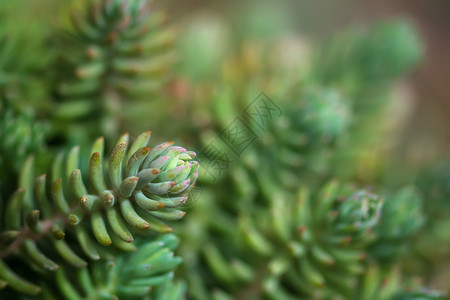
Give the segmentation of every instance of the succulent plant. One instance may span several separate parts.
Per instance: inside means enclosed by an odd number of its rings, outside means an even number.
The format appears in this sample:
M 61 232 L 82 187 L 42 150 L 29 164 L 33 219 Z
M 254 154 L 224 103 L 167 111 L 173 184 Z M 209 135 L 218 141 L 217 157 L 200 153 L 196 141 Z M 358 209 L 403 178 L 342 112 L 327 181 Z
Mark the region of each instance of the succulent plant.
M 79 168 L 79 147 L 74 147 L 68 154 L 63 168 L 64 155 L 56 156 L 52 169 L 51 189 L 47 191 L 47 177 L 43 175 L 37 178 L 34 184 L 34 196 L 31 188 L 33 184 L 32 159 L 28 159 L 22 172 L 20 183 L 21 188 L 10 198 L 3 216 L 2 249 L 0 256 L 4 259 L 10 255 L 19 253 L 23 259 L 39 269 L 47 271 L 56 271 L 60 265 L 41 251 L 57 252 L 64 262 L 75 268 L 84 267 L 87 263 L 82 255 L 94 261 L 109 255 L 103 246 L 108 246 L 112 244 L 122 251 L 135 251 L 133 235 L 146 233 L 152 235 L 156 232 L 168 233 L 174 230 L 163 221 L 181 219 L 186 213 L 176 208 L 185 203 L 189 192 L 195 184 L 198 174 L 198 163 L 192 160 L 196 153 L 168 143 L 164 143 L 149 149 L 150 132 L 144 132 L 128 147 L 128 133 L 121 136 L 112 151 L 107 164 L 103 162 L 103 138 L 98 138 L 92 147 L 87 170 L 84 176 L 87 181 L 83 181 L 83 174 Z M 39 287 L 21 278 L 2 261 L 0 267 L 0 278 L 7 282 L 12 288 L 27 294 L 35 294 L 41 291 Z M 89 231 L 91 231 L 98 244 L 93 241 Z
M 207 136 L 203 137 L 202 141 L 205 152 L 200 153 L 200 159 L 208 157 L 208 148 L 212 144 L 222 153 L 226 156 L 226 160 L 230 163 L 223 172 L 213 171 L 214 176 L 208 176 L 206 167 L 202 177 L 205 182 L 210 179 L 210 181 L 223 180 L 233 187 L 237 187 L 236 194 L 260 191 L 269 196 L 277 185 L 286 188 L 292 192 L 297 186 L 297 180 L 310 180 L 302 174 L 307 174 L 322 177 L 330 162 L 330 152 L 346 137 L 352 118 L 349 103 L 337 90 L 317 87 L 305 90 L 298 95 L 295 102 L 286 103 L 284 99 L 272 99 L 264 93 L 259 94 L 252 102 L 248 103 L 251 98 L 244 99 L 233 91 L 226 89 L 217 91 L 211 105 L 214 116 L 216 131 L 221 133 L 220 139 Z M 232 143 L 233 139 L 242 141 L 243 148 Z M 241 135 L 233 135 L 233 130 L 240 130 Z M 216 161 L 210 162 L 212 169 Z M 239 151 L 238 156 L 232 151 Z
M 172 281 L 174 274 L 173 269 L 182 262 L 182 258 L 174 256 L 173 252 L 180 242 L 172 233 L 155 238 L 151 241 L 142 244 L 136 252 L 120 255 L 116 258 L 105 261 L 95 262 L 88 267 L 78 269 L 75 274 L 71 274 L 70 270 L 62 268 L 55 272 L 54 279 L 59 286 L 56 292 L 53 286 L 43 284 L 43 297 L 49 299 L 56 299 L 61 298 L 73 300 L 82 298 L 93 299 L 161 299 L 174 300 L 181 299 L 184 294 L 185 286 L 181 283 L 176 283 Z
M 190 276 L 190 294 L 197 299 L 364 299 L 360 280 L 373 262 L 389 269 L 404 251 L 424 221 L 420 196 L 411 188 L 402 189 L 397 193 L 387 191 L 387 208 L 382 203 L 382 198 L 365 190 L 359 191 L 332 183 L 315 195 L 322 182 L 337 174 L 350 181 L 360 180 L 359 172 L 369 171 L 358 160 L 362 151 L 378 151 L 377 143 L 382 136 L 379 124 L 389 96 L 391 82 L 414 65 L 420 52 L 417 41 L 408 23 L 396 22 L 366 30 L 372 34 L 355 33 L 349 34 L 347 44 L 336 44 L 337 49 L 324 47 L 320 55 L 328 58 L 323 61 L 314 61 L 309 74 L 283 84 L 266 62 L 260 63 L 245 55 L 265 52 L 259 48 L 252 48 L 247 44 L 241 56 L 228 61 L 223 68 L 223 80 L 228 86 L 198 95 L 208 96 L 206 101 L 199 100 L 200 105 L 210 108 L 209 124 L 202 119 L 196 123 L 218 133 L 218 138 L 208 134 L 200 137 L 200 143 L 203 147 L 198 158 L 206 168 L 202 168 L 202 201 L 195 206 L 196 217 L 187 221 L 180 230 L 185 240 L 195 232 L 196 240 L 182 247 L 181 253 L 190 260 L 184 267 Z M 230 129 L 248 131 L 239 141 L 250 140 L 246 147 L 234 149 Z M 389 70 L 381 70 L 352 61 L 353 57 L 362 58 L 370 55 Z M 411 40 L 409 57 L 401 57 L 397 41 L 399 37 Z M 384 43 L 383 52 L 371 53 L 364 43 Z M 256 86 L 266 86 L 271 94 L 253 94 Z M 382 295 L 387 300 L 403 290 L 393 288 Z M 347 62 L 349 71 L 344 67 L 340 70 L 329 62 L 339 63 L 340 59 Z M 304 201 L 299 203 L 293 198 L 300 186 Z M 295 213 L 304 217 L 307 226 L 299 226 Z M 213 167 L 217 167 L 215 176 L 208 176 Z M 394 38 L 384 30 L 395 30 Z M 340 76 L 333 77 L 333 72 L 343 72 Z M 353 56 L 347 57 L 349 46 Z M 373 295 L 375 300 L 382 292 Z
M 207 264 L 209 270 L 203 283 L 212 291 L 218 289 L 222 295 L 263 299 L 304 299 L 327 299 L 332 296 L 347 299 L 354 294 L 352 288 L 365 268 L 363 261 L 366 256 L 366 247 L 376 239 L 375 229 L 378 225 L 383 198 L 365 191 L 352 191 L 340 186 L 335 182 L 330 182 L 315 197 L 311 196 L 307 188 L 302 188 L 299 192 L 297 200 L 287 199 L 280 194 L 273 196 L 269 211 L 256 206 L 252 212 L 242 212 L 238 220 L 238 231 L 228 230 L 232 224 L 226 216 L 221 219 L 222 229 L 211 224 L 209 234 L 217 236 L 203 248 L 203 262 Z M 211 276 L 217 280 L 211 282 Z
M 339 34 L 323 44 L 316 54 L 309 76 L 310 84 L 324 85 L 337 90 L 348 99 L 354 119 L 347 133 L 345 146 L 339 148 L 333 154 L 331 169 L 337 171 L 332 175 L 351 181 L 356 179 L 369 184 L 383 176 L 381 173 L 385 166 L 390 164 L 389 157 L 385 155 L 389 142 L 379 143 L 381 139 L 394 141 L 395 137 L 392 125 L 402 111 L 395 111 L 395 104 L 400 100 L 393 96 L 393 92 L 398 83 L 400 78 L 413 70 L 422 56 L 423 51 L 418 34 L 409 20 L 399 20 L 380 22 L 367 28 L 355 29 L 350 29 Z
M 416 188 L 412 186 L 406 186 L 398 191 L 394 194 L 385 197 L 384 204 L 381 213 L 381 220 L 377 230 L 379 238 L 373 246 L 372 253 L 377 256 L 379 260 L 384 261 L 391 262 L 399 259 L 399 255 L 404 254 L 405 250 L 405 241 L 409 241 L 414 234 L 417 234 L 424 224 L 425 220 L 423 209 L 423 201 L 422 197 Z
M 450 228 L 450 212 L 449 208 L 450 200 L 450 161 L 446 158 L 435 163 L 421 171 L 417 176 L 415 183 L 426 201 L 423 204 L 423 210 L 427 218 L 424 225 L 413 241 L 414 256 L 408 257 L 409 261 L 414 257 L 414 261 L 410 264 L 412 271 L 428 274 L 436 272 L 443 264 L 443 262 L 449 259 L 450 246 L 448 232 L 448 228 Z
M 165 18 L 163 13 L 151 9 L 148 1 L 143 0 L 119 1 L 102 0 L 89 3 L 85 13 L 73 11 L 71 15 L 72 28 L 61 32 L 56 40 L 56 46 L 59 52 L 59 59 L 55 61 L 56 72 L 55 85 L 58 104 L 53 116 L 62 130 L 70 130 L 73 135 L 79 134 L 79 127 L 86 126 L 97 130 L 96 134 L 102 134 L 108 137 L 116 137 L 125 120 L 140 118 L 149 113 L 148 108 L 149 96 L 160 90 L 163 82 L 167 80 L 168 67 L 173 60 L 173 55 L 168 47 L 173 39 L 173 31 L 159 29 Z M 126 104 L 132 102 L 132 116 L 126 115 L 129 110 L 122 109 Z M 63 124 L 72 124 L 73 129 Z

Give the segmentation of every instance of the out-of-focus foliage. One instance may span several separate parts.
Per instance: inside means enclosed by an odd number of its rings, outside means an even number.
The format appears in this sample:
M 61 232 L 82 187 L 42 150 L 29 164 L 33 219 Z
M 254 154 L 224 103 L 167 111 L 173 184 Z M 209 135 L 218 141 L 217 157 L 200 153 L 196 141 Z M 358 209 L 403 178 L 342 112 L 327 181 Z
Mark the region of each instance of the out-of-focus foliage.
M 387 272 L 382 270 L 379 266 L 373 264 L 368 266 L 366 273 L 362 277 L 355 299 L 380 300 L 397 300 L 401 299 L 406 300 L 419 300 L 446 299 L 447 295 L 446 293 L 426 288 L 417 288 L 417 283 L 402 283 L 401 273 L 398 268 L 393 268 Z
M 352 92 L 359 91 L 375 86 L 381 83 L 387 83 L 391 80 L 403 75 L 418 63 L 422 55 L 422 48 L 418 39 L 409 22 L 401 20 L 397 21 L 381 23 L 371 28 L 363 30 L 351 30 L 340 36 L 334 38 L 321 49 L 317 56 L 317 62 L 314 66 L 313 72 L 318 81 L 327 84 L 336 84 L 344 87 Z M 366 102 L 362 98 L 359 102 Z
M 450 244 L 448 242 L 448 229 L 450 225 L 450 211 L 449 207 L 450 201 L 450 164 L 448 158 L 446 158 L 420 173 L 416 179 L 416 183 L 425 197 L 424 210 L 428 217 L 424 227 L 414 241 L 415 259 L 411 264 L 411 268 L 417 272 L 417 271 L 432 275 L 436 269 L 440 269 L 444 262 L 449 261 Z
M 115 138 L 122 127 L 132 130 L 135 118 L 142 124 L 151 108 L 144 111 L 128 100 L 139 100 L 156 95 L 155 89 L 162 90 L 160 83 L 166 81 L 166 68 L 173 54 L 166 49 L 173 37 L 173 32 L 159 29 L 165 17 L 144 1 L 91 1 L 76 5 L 83 7 L 85 3 L 89 13 L 81 14 L 82 8 L 72 8 L 71 2 L 65 4 L 42 1 L 43 11 L 30 1 L 5 1 L 0 4 L 0 216 L 0 299 L 29 299 L 27 295 L 39 295 L 40 299 L 100 299 L 181 299 L 185 292 L 185 284 L 173 282 L 174 270 L 183 260 L 172 253 L 178 245 L 178 238 L 165 234 L 174 230 L 166 223 L 184 218 L 185 212 L 179 209 L 186 201 L 197 179 L 199 164 L 192 160 L 197 154 L 168 142 L 149 148 L 150 131 L 145 132 L 130 143 L 128 133 L 121 136 L 108 157 L 104 157 L 104 138 L 98 138 L 90 148 L 85 146 L 97 133 Z M 53 27 L 42 16 L 52 13 L 62 17 L 59 28 Z M 73 11 L 72 30 L 66 30 L 65 11 Z M 69 147 L 76 141 L 83 143 L 66 152 L 58 150 Z M 48 46 L 50 41 L 57 41 L 56 51 Z M 109 109 L 114 100 L 119 101 L 113 112 Z M 49 171 L 49 175 L 34 176 Z M 52 25 L 57 24 L 52 14 Z M 136 236 L 143 236 L 135 243 Z
M 218 285 L 228 284 L 227 291 L 231 295 L 255 297 L 267 297 L 277 299 L 292 299 L 300 297 L 311 298 L 326 298 L 332 296 L 341 299 L 348 299 L 353 293 L 352 287 L 363 268 L 365 254 L 361 250 L 369 243 L 373 241 L 374 236 L 366 233 L 378 224 L 382 199 L 365 191 L 345 192 L 334 182 L 329 184 L 314 198 L 310 196 L 307 189 L 300 190 L 296 201 L 289 201 L 281 197 L 274 197 L 269 211 L 261 210 L 251 213 L 242 213 L 238 220 L 238 234 L 235 238 L 225 234 L 217 236 L 214 240 L 215 246 L 210 242 L 203 252 L 204 258 L 210 269 L 211 275 L 217 277 Z M 225 241 L 236 242 L 227 253 L 218 249 L 225 249 Z M 252 284 L 259 284 L 258 288 L 252 289 Z M 255 270 L 252 266 L 259 266 Z
M 391 262 L 396 260 L 405 250 L 405 246 L 411 245 L 403 245 L 404 241 L 408 240 L 412 235 L 416 234 L 423 225 L 424 221 L 423 200 L 417 189 L 411 186 L 406 186 L 394 194 L 386 197 L 383 208 L 381 213 L 382 219 L 378 228 L 378 234 L 380 239 L 373 247 L 372 251 L 375 256 L 383 262 Z
M 322 41 L 315 41 L 290 30 L 299 14 L 278 2 L 250 1 L 239 6 L 242 15 L 234 16 L 186 13 L 177 27 L 167 23 L 167 15 L 159 9 L 163 2 L 150 0 L 20 1 L 6 0 L 0 3 L 0 299 L 29 299 L 35 295 L 43 299 L 184 299 L 214 300 L 231 299 L 353 299 L 376 300 L 445 299 L 446 293 L 434 290 L 434 284 L 445 290 L 438 272 L 449 259 L 450 195 L 449 165 L 441 163 L 437 169 L 421 170 L 414 165 L 406 167 L 414 173 L 405 175 L 402 167 L 392 168 L 391 148 L 403 119 L 397 91 L 400 82 L 417 67 L 425 51 L 411 22 L 400 19 L 351 28 Z M 174 136 L 199 154 L 160 140 L 150 148 L 148 126 L 163 136 Z M 128 133 L 144 132 L 131 141 Z M 112 149 L 105 157 L 103 148 Z
M 53 129 L 65 132 L 69 131 L 72 136 L 88 133 L 91 138 L 101 134 L 115 139 L 124 126 L 124 122 L 132 123 L 134 119 L 142 120 L 151 112 L 148 108 L 156 96 L 156 91 L 161 91 L 164 82 L 168 80 L 169 67 L 174 58 L 169 46 L 173 39 L 173 31 L 162 27 L 166 17 L 164 13 L 150 9 L 150 1 L 132 0 L 134 1 L 90 1 L 85 10 L 75 9 L 71 12 L 71 27 L 60 30 L 55 40 L 55 46 L 58 50 L 54 62 L 55 92 L 57 102 L 53 117 L 56 122 Z M 129 106 L 128 110 L 123 108 Z
M 40 74 L 42 70 L 48 63 L 50 57 L 44 49 L 46 34 L 48 34 L 49 28 L 48 24 L 44 22 L 39 22 L 39 18 L 44 14 L 39 10 L 32 11 L 37 7 L 29 1 L 20 1 L 6 0 L 1 3 L 0 13 L 0 99 L 7 102 L 10 107 L 32 110 L 27 104 L 31 103 L 37 108 L 43 104 L 38 102 L 44 97 L 45 89 L 43 80 L 45 77 Z M 10 17 L 20 11 L 22 12 L 13 18 Z M 24 24 L 33 25 L 28 27 Z M 24 6 L 25 3 L 30 6 Z
M 36 116 L 45 104 L 43 100 L 45 96 L 45 81 L 39 74 L 49 61 L 49 55 L 43 50 L 45 37 L 49 29 L 48 24 L 36 21 L 43 12 L 39 10 L 31 12 L 37 6 L 28 1 L 23 2 L 19 1 L 5 0 L 0 4 L 0 170 L 0 199 L 7 199 L 16 188 L 19 171 L 27 156 L 31 154 L 39 154 L 44 149 L 44 139 L 48 129 L 44 122 L 36 121 Z M 23 24 L 27 22 L 33 24 L 32 28 L 28 28 Z M 30 7 L 23 7 L 24 2 L 29 2 Z M 3 200 L 0 206 L 4 210 L 5 205 Z M 15 13 L 20 10 L 20 15 Z
M 105 262 L 94 262 L 90 268 L 80 268 L 75 275 L 76 280 L 72 280 L 72 276 L 67 270 L 61 269 L 55 272 L 54 278 L 60 290 L 56 291 L 52 285 L 44 285 L 43 296 L 50 299 L 58 299 L 62 296 L 66 299 L 78 299 L 86 297 L 90 299 L 146 299 L 177 300 L 183 297 L 186 287 L 180 283 L 174 283 L 172 279 L 174 275 L 173 270 L 182 261 L 180 257 L 174 257 L 173 253 L 179 242 L 175 236 L 170 234 L 160 237 L 151 242 L 139 246 L 139 250 L 133 253 L 121 256 L 116 259 L 110 259 Z
M 396 182 L 383 188 L 384 200 L 373 213 L 364 200 L 359 213 L 350 206 L 339 209 L 330 205 L 338 198 L 336 188 L 327 187 L 314 201 L 308 200 L 298 203 L 295 196 L 299 188 L 306 185 L 314 196 L 325 181 L 334 177 L 382 186 L 384 179 L 383 168 L 388 162 L 388 157 L 383 157 L 387 150 L 381 142 L 399 122 L 386 119 L 391 114 L 395 83 L 418 63 L 422 53 L 422 47 L 410 24 L 404 20 L 377 24 L 367 29 L 347 31 L 324 43 L 313 56 L 299 50 L 305 62 L 288 67 L 275 59 L 277 47 L 256 41 L 243 43 L 233 55 L 223 61 L 219 72 L 202 82 L 193 74 L 191 90 L 197 106 L 192 112 L 193 123 L 203 135 L 193 137 L 202 148 L 198 156 L 204 167 L 200 176 L 202 183 L 202 202 L 195 205 L 197 218 L 189 219 L 181 231 L 185 240 L 195 232 L 195 240 L 182 246 L 181 253 L 190 260 L 185 266 L 190 282 L 190 294 L 197 299 L 231 299 L 236 298 L 267 299 L 392 299 L 396 297 L 413 297 L 411 290 L 419 290 L 420 283 L 409 287 L 401 283 L 411 275 L 393 280 L 391 286 L 381 290 L 382 279 L 402 262 L 402 256 L 414 252 L 411 246 L 426 220 L 421 191 L 411 186 L 400 188 Z M 252 141 L 244 148 L 235 145 L 228 131 L 246 131 L 240 142 Z M 375 281 L 363 283 L 362 278 L 370 265 L 379 265 Z M 333 230 L 341 227 L 351 231 L 352 225 L 361 230 L 356 237 Z M 372 220 L 367 227 L 352 218 L 358 216 Z M 211 88 L 209 79 L 219 77 L 218 87 Z M 361 199 L 372 199 L 371 192 L 360 192 Z M 302 225 L 298 214 L 304 215 L 310 229 Z M 340 218 L 348 219 L 350 225 L 338 225 Z M 436 296 L 432 293 L 423 295 L 425 300 Z M 264 87 L 265 94 L 259 94 L 258 87 Z M 349 187 L 344 187 L 350 200 Z M 397 184 L 398 191 L 391 188 Z

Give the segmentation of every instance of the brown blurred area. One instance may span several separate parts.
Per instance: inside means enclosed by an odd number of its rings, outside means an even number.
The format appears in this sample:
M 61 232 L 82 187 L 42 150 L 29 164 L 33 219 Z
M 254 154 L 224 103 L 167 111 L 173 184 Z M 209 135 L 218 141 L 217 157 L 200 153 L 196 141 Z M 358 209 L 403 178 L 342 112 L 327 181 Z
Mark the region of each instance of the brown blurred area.
M 411 143 L 423 143 L 423 147 L 438 147 L 437 154 L 444 155 L 450 153 L 450 0 L 431 0 L 426 1 L 416 0 L 400 0 L 394 1 L 384 0 L 382 1 L 373 1 L 371 12 L 374 17 L 405 15 L 413 19 L 416 23 L 425 45 L 426 52 L 420 67 L 410 79 L 415 91 L 417 99 L 417 106 L 409 125 L 407 137 Z
M 345 27 L 365 25 L 376 20 L 399 17 L 406 17 L 414 22 L 424 43 L 425 53 L 422 63 L 418 68 L 408 79 L 408 84 L 412 89 L 415 106 L 408 122 L 405 127 L 404 137 L 398 142 L 405 152 L 414 149 L 410 159 L 421 159 L 425 157 L 428 162 L 436 161 L 450 153 L 450 0 L 379 0 L 375 1 L 347 0 L 332 1 L 328 0 L 309 1 L 305 0 L 283 0 L 276 3 L 286 7 L 285 11 L 294 19 L 291 29 L 314 39 L 329 36 Z M 173 10 L 175 17 L 182 19 L 187 16 L 198 12 L 207 11 L 222 17 L 240 13 L 240 8 L 248 5 L 249 1 L 243 1 L 193 0 L 180 2 L 171 0 L 169 5 Z M 262 2 L 254 1 L 250 5 L 258 6 Z

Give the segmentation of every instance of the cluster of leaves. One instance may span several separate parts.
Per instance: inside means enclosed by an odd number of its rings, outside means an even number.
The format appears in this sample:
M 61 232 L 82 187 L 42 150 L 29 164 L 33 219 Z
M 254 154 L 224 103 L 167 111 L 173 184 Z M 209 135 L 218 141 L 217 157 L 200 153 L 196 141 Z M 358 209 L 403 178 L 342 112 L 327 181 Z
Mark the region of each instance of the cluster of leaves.
M 172 281 L 175 269 L 183 260 L 173 254 L 179 243 L 169 224 L 184 217 L 185 212 L 179 209 L 186 201 L 197 180 L 199 165 L 194 159 L 196 153 L 167 142 L 149 148 L 151 131 L 144 132 L 131 141 L 128 134 L 118 135 L 124 124 L 126 117 L 147 118 L 148 104 L 140 116 L 122 108 L 129 106 L 138 111 L 151 95 L 155 95 L 167 78 L 167 68 L 173 56 L 167 48 L 173 37 L 172 31 L 160 29 L 165 16 L 150 8 L 150 1 L 132 0 L 104 0 L 87 2 L 85 14 L 72 9 L 71 29 L 65 29 L 62 20 L 59 28 L 49 28 L 40 19 L 38 29 L 25 30 L 23 35 L 15 34 L 16 16 L 26 3 L 7 0 L 1 7 L 0 58 L 0 202 L 0 299 L 27 299 L 33 295 L 46 299 L 181 299 L 185 292 L 185 284 Z M 100 136 L 90 148 L 86 145 L 98 135 L 105 135 L 110 142 L 117 139 L 109 156 L 104 157 L 105 139 Z M 47 1 L 41 3 L 52 13 L 70 6 Z M 41 46 L 45 40 L 55 43 L 51 52 Z M 31 22 L 40 16 L 35 12 L 29 15 Z M 66 151 L 66 147 L 76 143 L 80 144 Z
M 102 135 L 115 137 L 124 127 L 124 122 L 133 119 L 143 120 L 149 112 L 148 103 L 168 78 L 168 67 L 173 59 L 169 46 L 173 38 L 173 31 L 160 28 L 165 19 L 164 14 L 150 10 L 149 1 L 141 0 L 132 1 L 90 1 L 84 15 L 74 10 L 71 15 L 71 26 L 60 32 L 54 40 L 57 51 L 54 63 L 55 77 L 53 85 L 57 103 L 53 118 L 57 123 L 54 129 L 59 130 L 65 135 L 87 133 L 90 138 Z M 125 105 L 133 108 L 124 110 Z
M 16 255 L 32 269 L 36 268 L 42 272 L 55 272 L 63 294 L 72 294 L 64 282 L 69 282 L 60 267 L 66 265 L 75 268 L 85 268 L 88 264 L 85 258 L 95 261 L 114 257 L 117 251 L 131 252 L 138 250 L 134 244 L 134 235 L 153 235 L 157 232 L 166 233 L 174 230 L 162 221 L 181 219 L 186 213 L 175 208 L 184 204 L 198 177 L 198 163 L 191 160 L 196 154 L 166 142 L 152 148 L 148 147 L 150 132 L 144 132 L 128 147 L 128 134 L 121 136 L 112 151 L 108 162 L 103 163 L 103 138 L 100 138 L 93 144 L 87 169 L 87 185 L 85 185 L 79 163 L 79 147 L 74 147 L 66 156 L 58 155 L 53 164 L 50 185 L 46 183 L 48 177 L 44 174 L 33 180 L 32 159 L 27 160 L 21 173 L 20 188 L 9 200 L 3 218 L 1 257 L 6 258 L 11 255 Z M 42 290 L 38 285 L 28 282 L 11 269 L 2 260 L 0 274 L 4 283 L 17 290 L 29 294 L 37 294 Z M 172 270 L 180 261 L 174 259 L 171 251 L 165 251 L 165 256 L 161 257 L 160 269 L 153 264 L 148 275 L 157 275 L 160 270 Z M 142 294 L 152 281 L 143 280 L 141 285 L 130 282 L 130 293 Z M 147 256 L 134 258 L 135 264 L 148 266 Z M 98 282 L 100 286 L 105 285 L 111 288 L 117 288 L 113 282 Z M 83 286 L 84 290 L 89 296 L 98 290 Z M 44 252 L 57 253 L 56 258 L 49 258 Z M 116 249 L 108 251 L 104 248 L 112 244 Z M 106 168 L 108 177 L 104 177 L 103 168 Z M 88 231 L 91 231 L 98 244 L 92 238 Z M 153 251 L 143 251 L 145 256 Z M 155 241 L 154 245 L 165 245 Z M 55 262 L 57 255 L 61 263 Z M 115 283 L 115 277 L 110 278 Z

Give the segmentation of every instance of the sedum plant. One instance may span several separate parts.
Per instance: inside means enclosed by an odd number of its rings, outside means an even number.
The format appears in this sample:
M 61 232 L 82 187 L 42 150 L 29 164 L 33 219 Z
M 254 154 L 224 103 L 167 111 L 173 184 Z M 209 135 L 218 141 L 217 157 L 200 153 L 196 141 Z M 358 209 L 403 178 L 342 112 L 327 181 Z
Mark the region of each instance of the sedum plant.
M 362 263 L 365 257 L 364 246 L 373 241 L 374 237 L 372 230 L 378 225 L 382 200 L 379 196 L 362 191 L 355 191 L 345 196 L 340 196 L 339 187 L 335 181 L 326 186 L 314 200 L 307 189 L 301 189 L 296 201 L 291 203 L 282 198 L 274 198 L 270 212 L 267 216 L 255 214 L 251 217 L 242 217 L 239 225 L 242 243 L 246 246 L 245 251 L 249 251 L 254 258 L 252 264 L 259 255 L 260 272 L 264 277 L 257 279 L 257 273 L 247 279 L 240 292 L 249 295 L 254 291 L 255 295 L 261 294 L 273 299 L 316 298 L 339 297 L 347 300 L 352 294 L 351 288 L 362 268 Z M 216 271 L 218 262 L 207 257 L 214 257 L 207 254 L 205 258 L 211 265 L 211 271 Z M 253 281 L 260 283 L 259 290 L 251 288 Z M 261 220 L 267 220 L 264 224 Z
M 84 176 L 79 167 L 79 147 L 75 147 L 66 155 L 64 164 L 63 156 L 59 155 L 54 162 L 51 176 L 53 180 L 47 185 L 47 175 L 41 175 L 33 182 L 32 159 L 28 159 L 24 166 L 20 180 L 21 188 L 12 196 L 7 205 L 3 223 L 0 277 L 5 284 L 18 291 L 28 294 L 37 294 L 42 290 L 39 286 L 23 278 L 8 266 L 5 260 L 12 255 L 20 256 L 29 264 L 29 268 L 47 272 L 59 272 L 56 276 L 64 283 L 64 271 L 58 271 L 61 263 L 55 262 L 56 258 L 73 268 L 85 268 L 89 260 L 111 259 L 111 252 L 103 248 L 113 244 L 115 251 L 128 252 L 136 250 L 133 235 L 153 235 L 157 232 L 166 233 L 174 230 L 163 222 L 181 219 L 186 213 L 176 208 L 185 203 L 189 193 L 198 178 L 198 163 L 192 160 L 196 153 L 168 143 L 164 143 L 149 149 L 150 132 L 144 132 L 129 146 L 128 134 L 121 136 L 112 151 L 106 164 L 103 160 L 103 138 L 98 138 L 92 147 L 88 165 Z M 180 261 L 171 262 L 172 253 L 166 258 L 161 258 L 168 264 L 162 267 L 176 266 Z M 145 265 L 145 256 L 140 260 L 138 254 L 135 262 Z M 53 258 L 49 258 L 45 252 L 58 254 Z M 69 293 L 67 289 L 62 293 Z
M 393 194 L 386 196 L 386 200 L 381 212 L 382 220 L 378 230 L 379 240 L 370 251 L 383 263 L 391 263 L 397 261 L 403 255 L 409 252 L 408 248 L 410 248 L 412 242 L 411 238 L 415 236 L 424 226 L 425 220 L 423 197 L 415 186 L 407 186 L 400 189 Z
M 259 9 L 233 30 L 223 21 L 209 23 L 208 18 L 187 27 L 179 44 L 181 64 L 174 64 L 174 31 L 166 23 L 166 15 L 155 7 L 162 1 L 132 0 L 39 1 L 39 6 L 28 0 L 5 0 L 0 9 L 0 299 L 155 299 L 160 300 L 197 299 L 201 300 L 244 299 L 351 299 L 375 300 L 446 299 L 446 293 L 435 290 L 433 276 L 439 262 L 444 262 L 448 211 L 443 203 L 448 195 L 448 178 L 445 167 L 435 172 L 420 172 L 416 182 L 405 183 L 400 170 L 387 170 L 389 159 L 383 139 L 396 123 L 389 119 L 393 88 L 415 67 L 424 51 L 412 27 L 404 20 L 384 22 L 364 29 L 347 31 L 316 47 L 302 39 L 276 39 L 270 22 L 258 22 Z M 155 143 L 150 143 L 151 131 L 135 134 L 150 126 L 163 136 L 174 136 L 197 151 L 189 151 L 157 136 Z M 233 138 L 230 124 L 245 126 L 250 143 L 244 146 Z M 210 176 L 217 163 L 210 155 L 218 155 L 226 165 Z M 19 28 L 18 15 L 31 25 Z M 257 28 L 271 38 L 263 42 Z M 291 51 L 291 42 L 300 46 Z
M 34 118 L 25 112 L 17 111 L 11 108 L 6 104 L 0 104 L 0 167 L 3 171 L 0 175 L 0 197 L 7 198 L 14 190 L 17 183 L 16 181 L 22 165 L 25 161 L 28 155 L 42 153 L 45 147 L 44 139 L 49 126 L 41 122 L 35 122 Z
M 445 292 L 438 291 L 427 288 L 419 288 L 413 283 L 408 283 L 406 284 L 402 283 L 401 273 L 398 268 L 393 268 L 387 272 L 382 270 L 379 266 L 373 264 L 368 267 L 366 274 L 361 279 L 360 288 L 357 293 L 357 299 L 364 299 L 373 300 L 378 299 L 382 300 L 386 299 L 410 299 L 408 300 L 417 299 L 446 299 L 447 296 Z
M 122 124 L 135 118 L 143 118 L 148 111 L 148 103 L 168 78 L 168 67 L 174 59 L 169 46 L 173 38 L 173 30 L 161 29 L 165 14 L 150 9 L 150 1 L 141 0 L 123 1 L 105 1 L 89 1 L 85 10 L 74 9 L 71 13 L 71 26 L 60 31 L 54 43 L 57 51 L 54 62 L 56 71 L 54 82 L 57 107 L 52 117 L 57 122 L 55 126 L 65 130 L 74 130 L 73 134 L 91 132 L 79 127 L 97 128 L 94 137 L 101 134 L 114 137 L 123 128 Z M 126 104 L 132 108 L 133 115 L 127 115 L 128 110 L 122 109 Z

